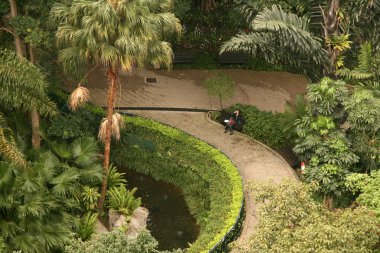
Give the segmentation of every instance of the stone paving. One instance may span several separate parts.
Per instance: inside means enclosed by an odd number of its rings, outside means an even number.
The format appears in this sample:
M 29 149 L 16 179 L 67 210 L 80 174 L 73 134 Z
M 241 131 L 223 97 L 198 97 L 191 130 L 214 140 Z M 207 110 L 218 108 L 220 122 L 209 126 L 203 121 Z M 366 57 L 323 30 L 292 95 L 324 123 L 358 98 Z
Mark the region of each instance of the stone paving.
M 217 148 L 227 155 L 236 165 L 242 177 L 245 187 L 251 180 L 280 182 L 284 178 L 298 179 L 293 170 L 281 156 L 267 147 L 237 132 L 233 135 L 225 134 L 222 126 L 210 120 L 206 113 L 135 110 L 128 112 L 159 121 L 182 130 L 201 139 Z M 218 100 L 207 96 L 206 90 L 200 84 L 207 76 L 205 71 L 175 71 L 169 72 L 143 70 L 132 76 L 126 75 L 120 78 L 120 88 L 116 106 L 125 106 L 136 107 L 147 106 L 185 108 L 220 109 Z M 307 80 L 299 76 L 281 72 L 260 72 L 237 70 L 226 70 L 237 82 L 237 91 L 234 97 L 224 104 L 229 105 L 237 102 L 254 105 L 263 110 L 274 111 L 283 111 L 285 100 L 290 100 L 297 94 L 305 91 Z M 106 97 L 106 78 L 103 72 L 99 70 L 89 78 L 89 87 L 92 97 L 92 102 L 99 105 L 105 105 Z M 245 190 L 246 210 L 246 218 L 243 224 L 243 230 L 237 244 L 244 244 L 252 233 L 257 219 L 255 215 L 255 207 L 252 196 Z M 145 84 L 143 80 L 147 76 L 157 76 L 159 81 L 157 85 Z

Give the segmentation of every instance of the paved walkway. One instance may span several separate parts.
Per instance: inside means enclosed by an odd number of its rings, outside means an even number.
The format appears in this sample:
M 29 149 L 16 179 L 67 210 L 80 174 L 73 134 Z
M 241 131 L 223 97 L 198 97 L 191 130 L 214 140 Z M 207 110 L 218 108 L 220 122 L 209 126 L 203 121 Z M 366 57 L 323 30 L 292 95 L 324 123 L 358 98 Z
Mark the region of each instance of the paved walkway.
M 206 113 L 197 113 L 142 111 L 133 111 L 133 113 L 156 120 L 180 129 L 216 147 L 228 156 L 236 165 L 243 179 L 244 187 L 248 184 L 250 180 L 268 181 L 272 180 L 277 183 L 286 178 L 298 179 L 293 170 L 281 156 L 261 144 L 250 139 L 246 136 L 237 132 L 232 135 L 224 134 L 224 128 L 217 123 L 212 121 L 208 118 Z M 257 220 L 255 216 L 255 207 L 252 196 L 245 190 L 246 210 L 246 218 L 243 224 L 243 232 L 238 240 L 238 244 L 246 242 L 253 231 L 254 225 Z
M 260 144 L 237 132 L 232 136 L 224 134 L 224 130 L 222 126 L 210 120 L 205 113 L 146 111 L 137 111 L 133 110 L 132 113 L 156 120 L 180 129 L 218 148 L 234 162 L 242 176 L 244 185 L 248 184 L 250 180 L 266 181 L 271 180 L 276 183 L 286 178 L 298 179 L 292 169 L 280 155 Z M 219 109 L 219 103 L 217 99 L 208 97 L 202 83 L 212 72 L 197 70 L 167 72 L 163 71 L 152 71 L 142 70 L 132 76 L 123 76 L 119 79 L 121 84 L 116 105 L 121 107 L 125 106 L 136 107 L 146 106 L 151 107 L 161 107 Z M 295 95 L 305 91 L 306 80 L 300 76 L 282 72 L 258 72 L 243 70 L 222 70 L 232 76 L 237 84 L 237 91 L 232 99 L 226 101 L 225 105 L 236 103 L 252 104 L 263 110 L 274 111 L 283 111 L 285 100 L 293 99 Z M 103 70 L 98 70 L 89 77 L 89 86 L 93 103 L 100 105 L 105 105 L 106 97 L 106 84 L 107 80 Z M 246 218 L 244 222 L 242 234 L 238 240 L 238 245 L 246 242 L 253 231 L 254 225 L 257 220 L 255 216 L 255 207 L 252 196 L 245 191 L 246 209 Z M 153 85 L 144 83 L 144 77 L 158 77 L 158 83 Z M 69 85 L 67 89 L 73 89 Z

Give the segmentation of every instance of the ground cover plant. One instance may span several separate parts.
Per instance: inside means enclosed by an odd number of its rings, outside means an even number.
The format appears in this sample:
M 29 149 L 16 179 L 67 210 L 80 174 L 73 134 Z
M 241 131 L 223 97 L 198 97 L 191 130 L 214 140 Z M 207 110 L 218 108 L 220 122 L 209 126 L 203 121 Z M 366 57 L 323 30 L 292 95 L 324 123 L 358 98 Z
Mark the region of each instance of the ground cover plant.
M 364 208 L 338 210 L 334 212 L 329 211 L 326 207 L 312 200 L 313 186 L 297 182 L 287 180 L 277 185 L 276 184 L 253 182 L 249 188 L 255 199 L 258 204 L 258 210 L 259 222 L 248 244 L 238 252 L 295 252 L 313 252 L 317 253 L 328 252 L 373 252 L 377 246 L 379 229 L 377 219 L 368 209 Z

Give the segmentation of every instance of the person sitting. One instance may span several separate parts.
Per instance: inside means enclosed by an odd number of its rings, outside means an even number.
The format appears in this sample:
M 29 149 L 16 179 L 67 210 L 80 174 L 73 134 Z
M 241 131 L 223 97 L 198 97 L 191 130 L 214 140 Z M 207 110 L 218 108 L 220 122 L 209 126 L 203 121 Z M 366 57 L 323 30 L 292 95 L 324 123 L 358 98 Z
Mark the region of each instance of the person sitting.
M 233 114 L 232 114 L 225 127 L 225 133 L 230 132 L 230 135 L 232 135 L 234 131 L 234 129 L 241 120 L 241 113 L 240 109 L 236 109 L 238 110 L 235 110 Z

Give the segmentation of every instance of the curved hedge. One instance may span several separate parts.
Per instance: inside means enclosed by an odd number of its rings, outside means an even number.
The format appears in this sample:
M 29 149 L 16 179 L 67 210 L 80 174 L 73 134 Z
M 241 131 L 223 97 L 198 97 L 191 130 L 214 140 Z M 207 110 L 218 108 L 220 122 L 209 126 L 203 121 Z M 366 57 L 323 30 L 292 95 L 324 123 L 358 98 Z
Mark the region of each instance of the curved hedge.
M 162 180 L 179 186 L 183 191 L 190 211 L 194 216 L 201 227 L 199 238 L 187 249 L 187 253 L 212 252 L 224 252 L 224 247 L 215 247 L 215 245 L 227 244 L 223 240 L 230 239 L 232 233 L 236 234 L 235 230 L 242 206 L 243 198 L 242 180 L 236 168 L 230 160 L 218 150 L 203 142 L 179 130 L 161 124 L 154 121 L 138 117 L 125 117 L 126 127 L 122 134 L 121 142 L 113 144 L 111 158 L 113 162 L 119 166 L 126 167 L 140 173 L 148 174 L 157 180 Z M 147 140 L 153 145 L 155 149 L 144 148 L 144 144 Z M 142 145 L 134 145 L 139 141 Z

